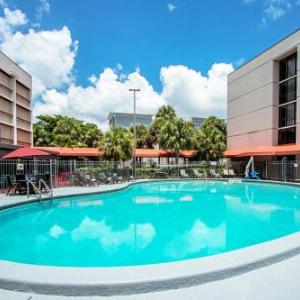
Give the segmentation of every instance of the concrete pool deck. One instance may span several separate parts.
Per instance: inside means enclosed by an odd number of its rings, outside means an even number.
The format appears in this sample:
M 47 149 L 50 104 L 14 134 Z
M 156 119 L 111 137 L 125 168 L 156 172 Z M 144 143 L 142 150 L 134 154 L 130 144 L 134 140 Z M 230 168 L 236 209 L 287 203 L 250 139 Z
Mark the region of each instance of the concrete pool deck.
M 287 237 L 266 243 L 266 246 L 259 245 L 235 251 L 232 256 L 230 253 L 204 259 L 195 259 L 192 264 L 188 261 L 177 263 L 166 264 L 163 272 L 160 266 L 149 266 L 144 268 L 145 272 L 134 275 L 135 271 L 129 277 L 135 279 L 151 278 L 151 273 L 156 278 L 159 273 L 163 278 L 164 272 L 169 276 L 173 274 L 173 277 L 183 272 L 187 275 L 202 273 L 198 270 L 205 270 L 206 275 L 211 275 L 225 266 L 227 271 L 220 276 L 206 281 L 202 279 L 194 284 L 175 284 L 173 288 L 165 291 L 144 294 L 142 289 L 139 295 L 119 296 L 112 295 L 113 299 L 182 299 L 186 297 L 194 299 L 299 299 L 300 291 L 298 280 L 300 273 L 300 247 L 300 234 L 297 233 Z M 55 189 L 54 198 L 68 194 L 92 193 L 124 188 L 129 184 L 126 184 L 95 187 L 63 188 Z M 19 279 L 30 280 L 31 275 L 34 282 L 39 277 L 33 274 L 30 266 L 23 268 L 21 264 L 14 264 L 18 267 L 9 274 L 12 263 L 0 264 L 0 276 L 4 274 Z M 38 295 L 29 291 L 25 293 L 5 290 L 0 290 L 0 299 L 70 299 L 62 296 L 52 296 Z M 10 196 L 4 197 L 0 196 L 2 206 L 12 205 L 18 202 L 28 201 L 26 196 Z M 70 283 L 68 273 L 60 272 L 54 272 L 50 277 L 57 273 L 56 279 L 65 283 Z M 101 280 L 108 282 L 117 278 L 117 282 L 122 279 L 107 270 Z M 75 297 L 76 294 L 81 294 L 80 290 L 72 295 L 71 299 L 104 299 L 104 297 L 93 296 Z M 93 281 L 93 271 L 89 270 L 84 281 L 88 283 Z M 242 267 L 233 274 L 233 266 Z M 262 260 L 260 264 L 255 265 L 258 259 Z M 94 274 L 98 280 L 100 275 Z M 194 280 L 194 276 L 187 279 Z M 48 278 L 41 278 L 42 282 Z M 92 274 L 91 278 L 88 273 Z

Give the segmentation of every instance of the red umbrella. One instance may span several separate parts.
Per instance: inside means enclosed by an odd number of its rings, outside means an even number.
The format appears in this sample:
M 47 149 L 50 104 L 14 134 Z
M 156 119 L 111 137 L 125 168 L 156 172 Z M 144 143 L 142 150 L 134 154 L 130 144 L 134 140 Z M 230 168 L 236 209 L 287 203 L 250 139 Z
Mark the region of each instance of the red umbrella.
M 42 156 L 47 156 L 52 155 L 44 151 L 40 150 L 36 148 L 28 147 L 22 147 L 24 148 L 19 148 L 1 157 L 1 159 L 6 159 L 25 158 L 32 158 Z

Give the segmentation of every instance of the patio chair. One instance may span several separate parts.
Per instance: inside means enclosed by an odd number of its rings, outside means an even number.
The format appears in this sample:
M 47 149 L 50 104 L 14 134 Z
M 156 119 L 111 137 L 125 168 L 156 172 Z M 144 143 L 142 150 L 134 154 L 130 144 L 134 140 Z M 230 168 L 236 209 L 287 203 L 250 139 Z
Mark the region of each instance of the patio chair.
M 234 170 L 235 169 L 229 169 L 228 172 L 229 172 L 229 176 L 232 177 L 236 177 L 237 176 Z
M 195 178 L 204 178 L 204 174 L 203 173 L 199 173 L 198 169 L 193 169 L 193 174 Z
M 87 176 L 83 176 L 79 173 L 75 173 L 74 176 L 74 181 L 76 182 L 74 182 L 76 186 L 90 186 L 95 185 L 94 181 L 93 181 Z
M 223 169 L 223 176 L 225 177 L 229 177 L 230 175 L 229 174 L 229 170 L 227 169 Z
M 124 181 L 122 176 L 120 176 L 115 172 L 116 173 L 112 173 L 112 179 L 113 183 L 119 183 Z
M 210 171 L 209 172 L 211 177 L 214 178 L 221 178 L 221 175 L 214 170 L 216 169 L 210 169 Z
M 102 172 L 100 173 L 97 175 L 96 174 L 96 179 L 98 184 L 105 184 L 109 183 L 107 181 L 107 175 L 106 177 L 105 173 Z
M 18 183 L 13 182 L 11 176 L 7 176 L 6 180 L 6 184 L 8 189 L 7 190 L 6 195 L 9 195 L 16 194 L 17 184 Z
M 89 174 L 85 174 L 83 177 L 85 180 L 87 184 L 87 185 L 91 186 L 95 186 L 97 184 L 96 180 L 93 176 Z
M 184 169 L 180 169 L 180 174 L 181 178 L 188 178 L 189 176 L 186 172 L 186 170 Z

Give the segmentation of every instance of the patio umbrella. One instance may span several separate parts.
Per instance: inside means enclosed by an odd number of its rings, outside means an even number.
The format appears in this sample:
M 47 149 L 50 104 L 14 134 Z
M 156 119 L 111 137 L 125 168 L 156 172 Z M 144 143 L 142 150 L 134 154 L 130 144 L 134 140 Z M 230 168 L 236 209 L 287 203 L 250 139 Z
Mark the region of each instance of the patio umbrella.
M 30 147 L 22 147 L 24 148 L 19 148 L 1 157 L 1 159 L 7 159 L 26 158 L 33 158 L 46 156 L 50 156 L 52 154 L 49 154 L 49 153 L 36 148 Z

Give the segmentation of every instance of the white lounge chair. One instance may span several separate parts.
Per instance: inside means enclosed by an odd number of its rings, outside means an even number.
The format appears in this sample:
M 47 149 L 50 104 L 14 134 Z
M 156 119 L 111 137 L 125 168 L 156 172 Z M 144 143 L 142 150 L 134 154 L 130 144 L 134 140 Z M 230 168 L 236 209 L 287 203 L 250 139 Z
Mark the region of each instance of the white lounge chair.
M 193 174 L 195 178 L 204 178 L 204 174 L 203 173 L 199 173 L 198 169 L 193 169 Z
M 229 169 L 228 172 L 229 172 L 229 176 L 234 177 L 236 177 L 236 173 L 235 173 L 234 169 Z
M 180 176 L 183 178 L 188 178 L 189 176 L 184 169 L 180 169 Z
M 229 177 L 230 175 L 229 174 L 229 170 L 227 169 L 223 169 L 223 176 L 225 177 Z
M 221 175 L 219 173 L 215 173 L 217 172 L 213 169 L 210 169 L 210 172 L 209 170 L 211 177 L 216 178 L 221 178 Z

